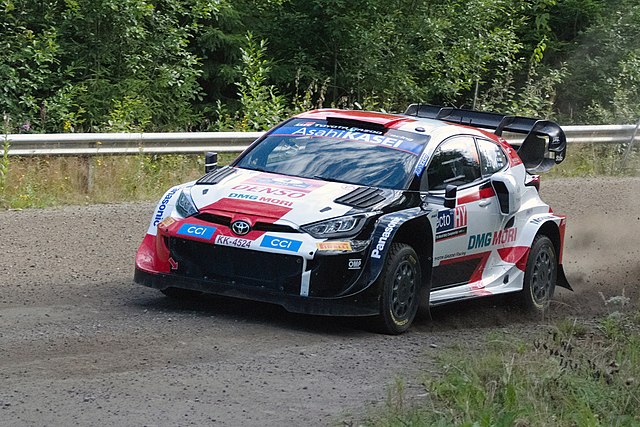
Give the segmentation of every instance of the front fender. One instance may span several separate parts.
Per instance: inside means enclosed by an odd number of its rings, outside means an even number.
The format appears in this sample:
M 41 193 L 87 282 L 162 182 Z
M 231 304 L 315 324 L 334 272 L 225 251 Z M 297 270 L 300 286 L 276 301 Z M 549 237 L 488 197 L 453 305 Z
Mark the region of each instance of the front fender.
M 164 194 L 156 206 L 150 221 L 147 233 L 154 236 L 157 234 L 157 227 L 160 222 L 167 217 L 170 216 L 175 207 L 175 205 L 181 190 L 192 183 L 187 183 L 172 187 Z
M 370 283 L 376 282 L 381 273 L 391 245 L 399 231 L 406 223 L 423 218 L 428 221 L 431 230 L 425 230 L 424 239 L 433 239 L 433 231 L 435 227 L 434 211 L 426 211 L 418 207 L 382 215 L 377 221 L 371 239 L 371 244 L 368 256 L 370 263 Z M 428 247 L 433 248 L 433 242 L 430 240 Z M 419 253 L 418 248 L 413 248 Z M 437 211 L 435 216 L 437 218 Z

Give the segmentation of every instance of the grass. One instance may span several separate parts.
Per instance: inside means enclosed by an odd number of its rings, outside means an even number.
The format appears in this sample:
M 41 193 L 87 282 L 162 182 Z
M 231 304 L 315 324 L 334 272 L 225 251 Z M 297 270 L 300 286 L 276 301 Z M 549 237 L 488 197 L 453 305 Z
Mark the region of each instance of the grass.
M 391 393 L 384 413 L 371 415 L 365 424 L 380 426 L 578 426 L 640 426 L 640 311 L 626 313 L 615 311 L 598 321 L 562 320 L 556 324 L 545 326 L 540 332 L 510 336 L 503 333 L 489 333 L 482 349 L 470 349 L 465 346 L 445 352 L 437 361 L 441 375 L 423 380 L 426 398 L 410 407 L 406 405 L 402 387 L 390 386 Z
M 550 178 L 595 176 L 640 176 L 640 144 L 636 143 L 630 149 L 628 144 L 609 144 L 598 143 L 594 144 L 572 144 L 568 146 L 567 155 L 566 159 L 559 165 L 553 168 L 546 176 Z
M 0 205 L 9 208 L 21 208 L 44 207 L 67 204 L 83 204 L 146 200 L 154 200 L 160 197 L 167 189 L 176 184 L 198 178 L 204 174 L 204 157 L 189 155 L 136 155 L 132 156 L 62 157 L 10 158 L 4 182 L 4 186 L 0 186 Z M 219 164 L 227 164 L 236 157 L 238 153 L 219 153 Z

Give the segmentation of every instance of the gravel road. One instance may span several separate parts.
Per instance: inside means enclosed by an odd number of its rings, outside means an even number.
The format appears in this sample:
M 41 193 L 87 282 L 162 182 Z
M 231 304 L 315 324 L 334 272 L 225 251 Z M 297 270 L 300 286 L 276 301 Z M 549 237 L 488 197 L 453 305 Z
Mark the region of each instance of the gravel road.
M 132 284 L 133 258 L 154 206 L 150 203 L 61 207 L 53 209 L 0 212 L 0 426 L 141 425 L 333 425 L 363 417 L 370 408 L 383 406 L 388 388 L 398 378 L 404 378 L 408 397 L 421 395 L 420 378 L 434 373 L 433 357 L 460 342 L 481 344 L 486 333 L 497 329 L 518 332 L 537 323 L 493 298 L 435 309 L 432 320 L 418 320 L 408 333 L 394 338 L 364 331 L 356 321 L 289 314 L 277 306 L 213 297 L 183 303 L 169 300 L 159 292 Z M 575 292 L 559 291 L 551 318 L 591 317 L 608 312 L 603 300 L 623 293 L 638 305 L 640 280 L 640 178 L 612 179 L 592 178 L 543 181 L 542 196 L 559 212 L 568 215 L 565 267 Z

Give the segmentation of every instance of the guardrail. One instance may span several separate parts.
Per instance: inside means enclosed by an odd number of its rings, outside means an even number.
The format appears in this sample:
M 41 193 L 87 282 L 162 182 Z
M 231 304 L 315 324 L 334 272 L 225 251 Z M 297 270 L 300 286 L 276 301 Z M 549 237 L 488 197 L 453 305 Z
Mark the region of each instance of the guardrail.
M 190 133 L 96 133 L 74 134 L 18 134 L 0 135 L 0 145 L 5 139 L 10 143 L 8 155 L 13 156 L 82 156 L 148 154 L 200 154 L 206 151 L 229 152 L 238 152 L 244 150 L 252 142 L 263 134 L 262 132 L 194 132 Z M 622 143 L 640 140 L 640 135 L 637 125 L 606 125 L 602 126 L 563 126 L 569 143 Z M 512 136 L 506 135 L 509 141 Z M 517 142 L 517 136 L 512 140 Z
M 239 152 L 245 149 L 255 140 L 261 136 L 263 132 L 186 132 L 182 133 L 89 133 L 67 134 L 10 134 L 5 136 L 9 142 L 9 156 L 85 156 L 108 155 L 154 154 L 200 154 L 206 151 L 229 152 Z M 0 134 L 0 146 L 4 138 Z

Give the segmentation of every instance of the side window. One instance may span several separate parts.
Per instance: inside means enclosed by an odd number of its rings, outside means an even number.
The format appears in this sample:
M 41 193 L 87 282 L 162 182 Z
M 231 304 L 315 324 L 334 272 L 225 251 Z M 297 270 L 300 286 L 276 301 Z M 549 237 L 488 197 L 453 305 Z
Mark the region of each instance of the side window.
M 507 165 L 507 157 L 499 146 L 495 143 L 491 141 L 482 139 L 478 139 L 477 142 L 481 160 L 482 177 L 483 175 L 485 177 L 501 170 Z
M 444 189 L 450 184 L 458 186 L 473 182 L 481 177 L 480 168 L 480 164 L 473 137 L 454 137 L 441 144 L 435 152 L 427 169 L 428 190 L 440 190 Z

